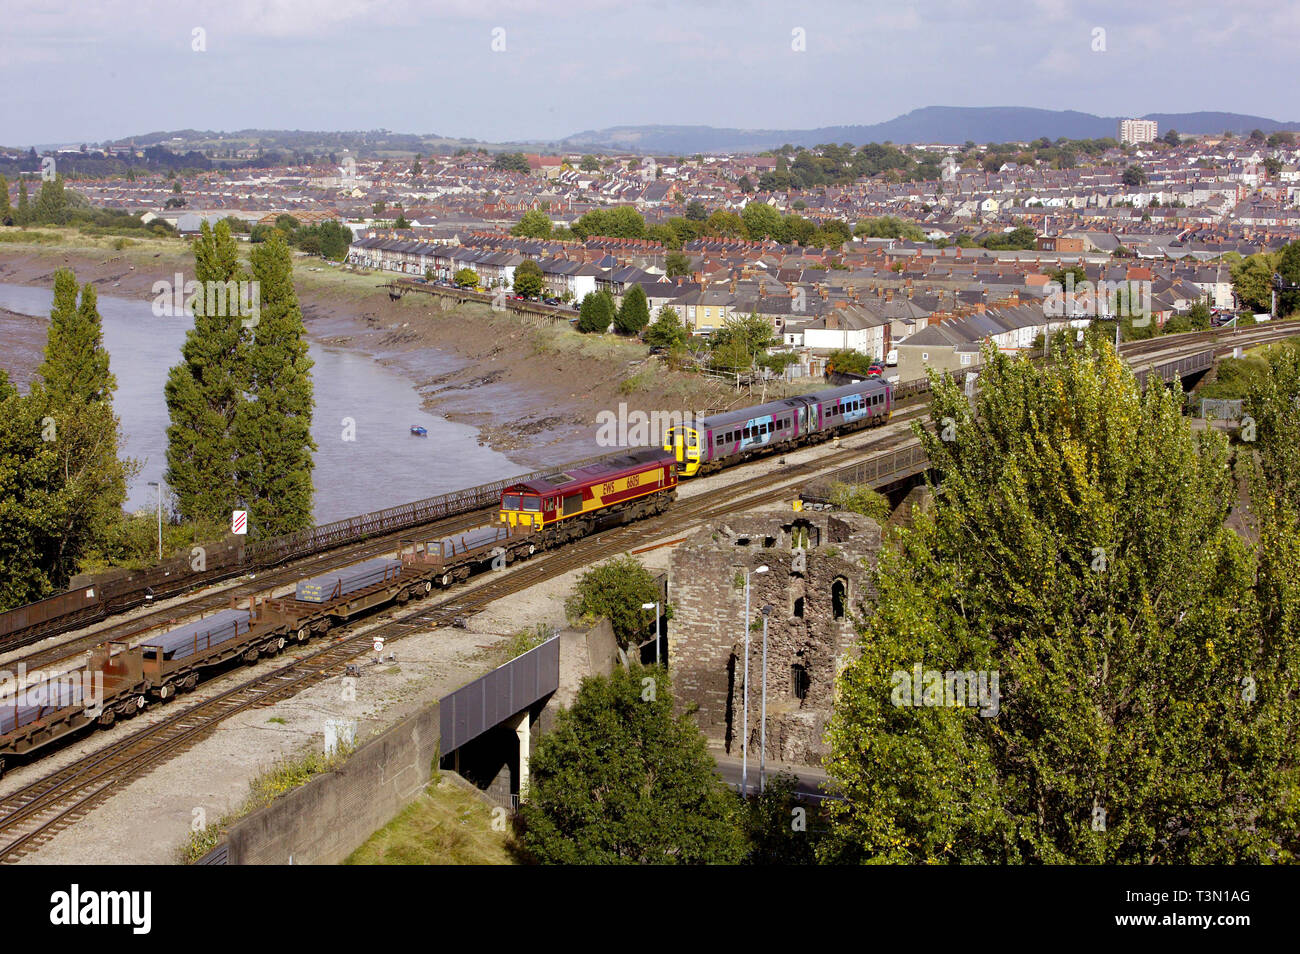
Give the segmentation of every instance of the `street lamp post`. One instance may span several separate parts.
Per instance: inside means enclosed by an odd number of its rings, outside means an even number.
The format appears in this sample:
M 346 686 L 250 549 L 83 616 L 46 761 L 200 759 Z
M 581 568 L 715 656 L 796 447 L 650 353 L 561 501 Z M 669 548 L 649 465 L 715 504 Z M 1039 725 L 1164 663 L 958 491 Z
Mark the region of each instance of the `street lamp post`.
M 768 624 L 773 608 L 770 604 L 762 607 L 763 625 L 761 696 L 760 761 L 760 793 L 765 792 L 766 716 L 767 651 L 767 643 Z
M 744 658 L 742 736 L 742 797 L 747 797 L 748 735 L 749 657 L 750 639 L 749 627 L 750 623 L 750 570 L 746 569 L 745 576 Z M 762 565 L 751 571 L 757 575 L 768 571 L 767 565 Z
M 163 556 L 162 543 L 161 499 L 161 489 L 162 485 L 161 481 L 155 482 L 150 481 L 147 485 L 157 488 L 158 553 L 158 557 L 161 562 Z
M 655 621 L 655 660 L 656 666 L 661 666 L 659 645 L 660 639 L 660 620 L 661 612 L 659 600 L 652 603 L 643 603 L 641 607 L 643 610 L 654 609 L 656 614 Z

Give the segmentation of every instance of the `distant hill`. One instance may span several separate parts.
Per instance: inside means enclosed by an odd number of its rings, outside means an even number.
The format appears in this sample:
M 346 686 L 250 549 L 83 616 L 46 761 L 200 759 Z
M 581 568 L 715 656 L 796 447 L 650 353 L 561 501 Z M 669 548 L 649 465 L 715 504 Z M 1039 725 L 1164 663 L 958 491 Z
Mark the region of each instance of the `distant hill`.
M 1102 117 L 1082 112 L 1019 107 L 921 107 L 885 122 L 868 125 L 843 125 L 800 130 L 726 128 L 701 125 L 625 125 L 581 132 L 558 141 L 488 142 L 433 133 L 411 134 L 382 129 L 365 131 L 320 131 L 249 129 L 227 132 L 190 129 L 152 132 L 108 142 L 104 146 L 161 146 L 179 155 L 195 150 L 227 162 L 241 151 L 262 149 L 268 161 L 348 153 L 365 158 L 397 158 L 482 148 L 494 153 L 502 151 L 579 152 L 630 152 L 675 155 L 706 153 L 760 151 L 786 144 L 812 146 L 828 142 L 860 144 L 889 141 L 897 144 L 1029 141 L 1043 137 L 1096 138 L 1116 136 L 1119 117 Z M 1282 122 L 1262 117 L 1227 112 L 1155 113 L 1141 118 L 1155 119 L 1162 134 L 1171 127 L 1184 134 L 1214 134 L 1228 130 L 1244 135 L 1257 128 L 1267 133 L 1283 129 L 1300 129 L 1300 122 Z
M 580 132 L 562 141 L 561 146 L 571 150 L 596 148 L 671 154 L 762 150 L 786 144 L 809 146 L 830 142 L 858 144 L 889 141 L 899 144 L 1027 141 L 1043 137 L 1094 138 L 1116 137 L 1119 117 L 1104 117 L 1082 112 L 1019 107 L 945 107 L 931 105 L 878 124 L 834 126 L 802 130 L 774 130 L 662 125 L 620 126 Z M 1213 134 L 1228 130 L 1244 135 L 1257 128 L 1267 133 L 1287 128 L 1300 129 L 1300 122 L 1282 122 L 1262 117 L 1225 112 L 1157 113 L 1141 117 L 1157 121 L 1162 134 L 1171 127 L 1184 134 Z

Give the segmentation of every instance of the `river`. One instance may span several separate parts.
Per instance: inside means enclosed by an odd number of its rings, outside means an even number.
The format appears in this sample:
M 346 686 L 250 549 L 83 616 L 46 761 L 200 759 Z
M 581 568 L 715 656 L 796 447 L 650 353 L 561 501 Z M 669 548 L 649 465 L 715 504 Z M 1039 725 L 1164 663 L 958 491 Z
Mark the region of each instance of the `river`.
M 422 409 L 420 397 L 410 381 L 364 354 L 331 349 L 309 341 L 315 400 L 312 433 L 316 443 L 314 517 L 318 524 L 512 476 L 526 469 L 478 442 L 476 429 L 435 416 Z M 165 467 L 167 412 L 163 389 L 169 369 L 180 361 L 180 350 L 193 319 L 153 316 L 151 303 L 99 295 L 104 340 L 118 387 L 113 401 L 124 435 L 121 454 L 138 459 L 142 468 L 128 490 L 127 510 L 153 509 L 156 491 L 147 483 L 160 480 Z M 47 289 L 0 283 L 0 307 L 24 314 L 48 317 L 53 294 Z M 413 424 L 427 428 L 427 438 L 409 434 Z

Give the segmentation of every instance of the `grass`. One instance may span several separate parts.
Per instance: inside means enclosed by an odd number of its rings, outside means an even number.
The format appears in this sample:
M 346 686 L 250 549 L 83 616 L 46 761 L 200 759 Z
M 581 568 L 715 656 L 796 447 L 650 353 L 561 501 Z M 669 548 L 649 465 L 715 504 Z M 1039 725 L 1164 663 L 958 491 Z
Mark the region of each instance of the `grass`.
M 619 394 L 630 395 L 640 391 L 649 389 L 655 381 L 656 373 L 654 367 L 645 367 L 619 383 Z
M 237 809 L 223 816 L 216 822 L 191 833 L 179 852 L 181 863 L 192 864 L 216 847 L 234 823 L 311 780 L 317 775 L 332 771 L 346 761 L 355 747 L 340 746 L 332 755 L 325 755 L 321 750 L 313 750 L 297 756 L 281 760 L 250 782 L 250 793 Z M 269 721 L 284 721 L 273 717 Z
M 525 628 L 515 632 L 505 644 L 503 648 L 504 662 L 508 662 L 539 646 L 551 637 L 553 628 L 545 624 L 538 624 L 530 629 Z
M 511 839 L 508 830 L 493 830 L 494 818 L 499 826 L 502 814 L 471 793 L 451 784 L 431 784 L 421 796 L 349 856 L 343 863 L 350 865 L 502 865 L 515 863 L 510 848 Z
M 24 229 L 8 228 L 0 228 L 0 242 L 21 245 L 41 245 L 62 244 L 64 236 L 57 232 L 47 231 L 29 231 Z

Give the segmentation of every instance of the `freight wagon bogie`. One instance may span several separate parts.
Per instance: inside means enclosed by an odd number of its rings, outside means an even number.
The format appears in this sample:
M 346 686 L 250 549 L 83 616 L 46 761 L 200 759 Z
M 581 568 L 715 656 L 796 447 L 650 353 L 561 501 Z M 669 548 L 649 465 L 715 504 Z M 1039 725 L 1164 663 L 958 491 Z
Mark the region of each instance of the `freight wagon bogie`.
M 58 674 L 36 683 L 17 688 L 13 695 L 0 702 L 0 765 L 16 756 L 25 757 L 91 726 L 109 727 L 120 717 L 134 716 L 144 705 L 147 686 L 139 656 L 124 643 L 114 641 L 96 648 L 86 669 Z

